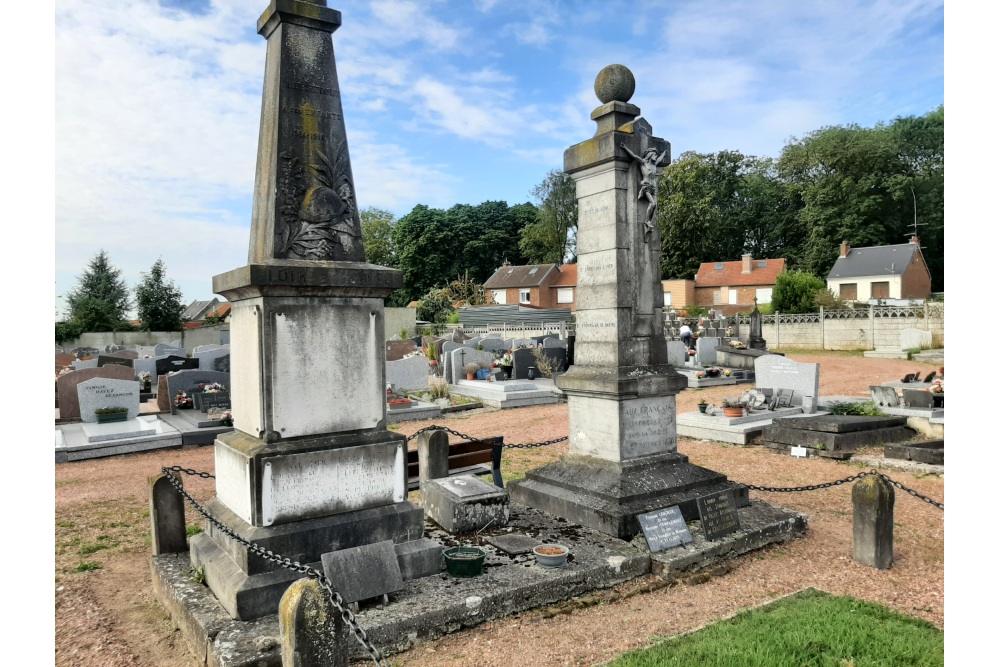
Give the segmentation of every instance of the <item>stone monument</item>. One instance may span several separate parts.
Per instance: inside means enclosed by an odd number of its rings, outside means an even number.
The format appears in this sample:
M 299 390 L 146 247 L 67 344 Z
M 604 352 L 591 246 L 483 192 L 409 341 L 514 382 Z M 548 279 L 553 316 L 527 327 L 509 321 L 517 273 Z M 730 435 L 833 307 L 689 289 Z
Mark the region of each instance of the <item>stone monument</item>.
M 747 488 L 728 481 L 724 475 L 690 464 L 686 457 L 677 453 L 676 396 L 688 383 L 669 363 L 663 328 L 663 294 L 660 279 L 661 242 L 656 213 L 659 168 L 670 163 L 670 143 L 652 134 L 651 124 L 639 117 L 640 109 L 628 102 L 636 86 L 632 73 L 623 65 L 612 65 L 599 72 L 594 88 L 602 104 L 590 116 L 597 124 L 596 136 L 566 150 L 563 169 L 575 179 L 579 210 L 578 245 L 578 292 L 573 366 L 555 382 L 568 397 L 571 450 L 561 461 L 528 472 L 525 479 L 509 485 L 512 500 L 624 539 L 630 539 L 640 531 L 637 515 L 677 504 L 687 520 L 697 518 L 697 497 L 732 488 L 742 506 L 748 504 Z
M 272 0 L 256 25 L 267 47 L 248 265 L 213 278 L 213 290 L 231 301 L 231 397 L 235 431 L 218 436 L 215 445 L 216 496 L 206 503 L 211 513 L 239 537 L 321 570 L 323 553 L 391 540 L 400 543 L 422 538 L 423 511 L 407 502 L 405 437 L 386 429 L 384 297 L 403 284 L 400 271 L 365 263 L 331 35 L 341 24 L 341 13 L 326 6 L 326 0 Z M 191 538 L 192 566 L 204 566 L 205 581 L 233 618 L 248 620 L 276 612 L 283 592 L 302 575 L 257 556 L 209 523 L 206 531 Z
M 754 301 L 754 308 L 750 315 L 748 346 L 749 349 L 762 350 L 767 350 L 766 340 L 762 338 L 762 317 L 757 305 L 757 299 L 755 296 Z

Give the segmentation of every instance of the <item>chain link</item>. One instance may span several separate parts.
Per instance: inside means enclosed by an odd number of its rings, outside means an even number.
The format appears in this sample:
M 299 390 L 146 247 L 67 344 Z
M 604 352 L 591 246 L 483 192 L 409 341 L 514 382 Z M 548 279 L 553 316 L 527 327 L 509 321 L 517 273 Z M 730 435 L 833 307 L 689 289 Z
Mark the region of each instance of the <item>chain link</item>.
M 929 504 L 943 511 L 944 505 L 908 487 L 876 470 L 871 470 L 836 481 L 799 487 L 767 487 L 748 484 L 744 484 L 748 489 L 757 491 L 783 493 L 810 491 L 834 487 L 861 479 L 868 476 L 878 476 L 888 483 Z
M 559 443 L 568 440 L 568 435 L 558 438 L 537 443 L 523 443 L 519 444 L 509 443 L 504 443 L 496 444 L 489 441 L 493 438 L 482 439 L 473 437 L 443 426 L 432 425 L 419 430 L 405 439 L 408 443 L 426 431 L 441 430 L 471 442 L 489 444 L 495 446 L 499 446 L 505 449 L 528 449 L 541 447 Z
M 309 566 L 274 553 L 237 535 L 233 530 L 214 517 L 185 491 L 180 480 L 172 473 L 179 472 L 208 479 L 215 476 L 207 473 L 175 466 L 161 468 L 163 472 L 177 491 L 192 505 L 194 509 L 226 536 L 243 545 L 253 554 L 287 569 L 293 570 L 315 580 L 325 592 L 333 607 L 340 613 L 341 617 L 378 667 L 392 667 L 368 638 L 365 631 L 358 623 L 354 614 L 344 605 L 342 596 L 334 589 L 332 584 L 325 574 Z

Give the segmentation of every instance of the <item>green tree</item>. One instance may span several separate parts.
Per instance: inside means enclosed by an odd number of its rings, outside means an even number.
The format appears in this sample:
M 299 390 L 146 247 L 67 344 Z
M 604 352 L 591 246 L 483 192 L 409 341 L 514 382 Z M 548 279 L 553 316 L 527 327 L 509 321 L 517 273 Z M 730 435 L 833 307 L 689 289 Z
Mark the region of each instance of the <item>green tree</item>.
M 141 331 L 179 331 L 182 327 L 181 315 L 185 307 L 182 301 L 182 293 L 173 280 L 167 279 L 165 265 L 162 258 L 158 258 L 149 271 L 140 273 L 141 279 L 135 289 L 137 312 Z
M 771 306 L 775 312 L 794 314 L 815 312 L 816 308 L 815 301 L 817 294 L 826 290 L 826 284 L 824 280 L 807 272 L 792 270 L 782 272 L 777 276 L 775 285 L 772 293 Z
M 88 264 L 87 270 L 79 277 L 77 287 L 65 295 L 69 309 L 69 320 L 77 325 L 84 332 L 118 331 L 132 329 L 126 320 L 126 314 L 131 305 L 127 284 L 121 276 L 121 271 L 112 265 L 105 251 L 101 250 Z
M 431 289 L 418 302 L 416 314 L 417 319 L 424 321 L 438 323 L 444 323 L 448 321 L 448 317 L 455 309 L 451 300 L 448 288 Z
M 361 228 L 366 260 L 370 264 L 392 267 L 396 267 L 396 251 L 392 236 L 392 227 L 395 222 L 395 216 L 390 212 L 373 207 L 369 207 L 360 211 Z
M 532 189 L 531 194 L 538 203 L 537 220 L 524 226 L 520 233 L 520 250 L 531 264 L 574 262 L 576 258 L 576 240 L 578 212 L 575 180 L 561 170 L 553 170 L 548 173 L 542 183 Z

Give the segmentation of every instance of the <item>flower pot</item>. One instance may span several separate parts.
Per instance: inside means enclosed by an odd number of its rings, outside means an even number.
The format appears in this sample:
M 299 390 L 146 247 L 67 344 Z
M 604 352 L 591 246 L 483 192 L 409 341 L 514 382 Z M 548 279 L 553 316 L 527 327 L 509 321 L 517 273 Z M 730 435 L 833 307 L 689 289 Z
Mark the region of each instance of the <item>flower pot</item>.
M 565 565 L 569 553 L 569 549 L 563 545 L 553 544 L 543 544 L 532 548 L 537 562 L 541 567 L 548 568 L 559 568 Z
M 126 421 L 128 417 L 128 412 L 121 412 L 123 413 L 103 414 L 96 414 L 98 424 L 99 423 L 105 423 Z
M 500 366 L 506 378 L 511 378 L 513 375 L 513 365 L 502 365 Z
M 536 377 L 536 371 L 535 367 L 528 367 L 527 379 L 530 380 L 534 380 Z
M 467 380 L 475 380 L 475 374 L 467 374 Z
M 708 404 L 699 404 L 698 406 L 699 412 L 703 414 L 706 413 L 707 405 Z
M 738 407 L 734 408 L 724 407 L 723 410 L 725 417 L 743 417 L 743 407 Z
M 483 565 L 485 561 L 486 553 L 483 549 L 476 547 L 455 547 L 443 551 L 446 568 L 449 574 L 455 577 L 465 578 L 478 576 L 482 573 Z

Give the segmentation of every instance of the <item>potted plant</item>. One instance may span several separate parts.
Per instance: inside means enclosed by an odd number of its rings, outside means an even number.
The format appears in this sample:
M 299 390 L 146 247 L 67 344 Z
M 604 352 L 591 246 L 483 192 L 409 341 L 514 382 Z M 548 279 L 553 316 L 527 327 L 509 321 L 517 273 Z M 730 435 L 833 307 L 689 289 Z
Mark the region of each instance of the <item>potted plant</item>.
M 430 344 L 428 348 L 427 356 L 429 361 L 429 366 L 438 366 L 438 361 L 437 346 L 434 344 Z
M 448 573 L 453 576 L 464 578 L 481 575 L 486 555 L 486 551 L 478 547 L 454 547 L 444 550 L 443 555 Z
M 708 405 L 706 400 L 705 399 L 701 399 L 698 404 L 698 406 L 699 412 L 703 414 L 706 413 L 707 405 Z
M 513 373 L 512 360 L 513 351 L 509 350 L 502 355 L 500 359 L 500 366 L 507 378 L 511 378 Z
M 141 386 L 143 392 L 148 393 L 151 391 L 151 373 L 148 371 L 141 371 L 137 376 Z
M 565 546 L 557 544 L 542 544 L 532 548 L 537 562 L 541 567 L 553 569 L 563 567 L 567 560 L 569 553 L 569 549 Z
M 96 409 L 95 413 L 98 423 L 103 423 L 125 421 L 128 416 L 128 408 L 120 406 L 110 406 Z
M 479 369 L 479 364 L 472 362 L 465 364 L 465 370 L 468 380 L 474 380 L 477 372 Z
M 388 401 L 388 406 L 390 410 L 406 409 L 411 407 L 412 403 L 411 399 L 404 397 L 399 398 L 395 398 Z
M 722 401 L 721 406 L 726 417 L 742 417 L 744 414 L 744 406 L 740 399 L 736 398 L 726 398 Z

